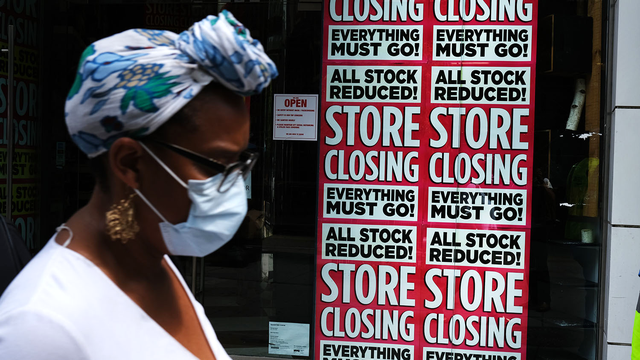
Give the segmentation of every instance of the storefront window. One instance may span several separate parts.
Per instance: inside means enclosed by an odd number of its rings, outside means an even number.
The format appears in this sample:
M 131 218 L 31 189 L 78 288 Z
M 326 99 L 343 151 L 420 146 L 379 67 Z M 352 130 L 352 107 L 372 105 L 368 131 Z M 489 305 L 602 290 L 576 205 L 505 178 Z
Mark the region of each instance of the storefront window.
M 174 259 L 205 309 L 223 345 L 231 355 L 291 358 L 402 358 L 411 348 L 411 359 L 434 359 L 446 352 L 493 355 L 517 354 L 520 359 L 597 359 L 600 322 L 600 260 L 602 237 L 602 152 L 603 16 L 607 3 L 583 0 L 463 1 L 454 0 L 352 1 L 143 2 L 101 1 L 86 3 L 65 0 L 43 4 L 49 18 L 42 20 L 44 52 L 49 56 L 43 71 L 43 107 L 52 111 L 42 129 L 42 173 L 43 195 L 39 227 L 40 247 L 59 224 L 88 201 L 93 185 L 88 162 L 67 136 L 62 107 L 82 50 L 93 41 L 125 29 L 143 27 L 180 31 L 207 15 L 227 9 L 243 22 L 277 65 L 281 75 L 262 94 L 245 99 L 251 115 L 250 147 L 260 153 L 260 160 L 246 183 L 249 211 L 237 235 L 225 246 L 205 259 L 181 258 Z M 318 141 L 274 140 L 274 97 L 280 95 L 318 95 Z M 500 197 L 502 211 L 463 209 L 462 193 L 467 197 Z M 465 301 L 458 292 L 448 304 L 447 281 L 459 287 L 465 273 L 467 284 L 480 279 L 489 283 L 489 290 L 470 287 Z M 361 342 L 381 353 L 343 356 L 335 351 Z M 465 241 L 470 237 L 507 236 L 510 244 L 490 246 Z M 471 328 L 495 336 L 491 342 L 476 342 Z M 489 251 L 489 265 L 467 256 L 475 251 Z M 460 206 L 430 212 L 436 200 Z M 482 305 L 493 302 L 493 307 L 472 310 L 476 292 Z M 466 343 L 455 343 L 462 328 Z M 468 164 L 469 173 L 455 173 Z M 382 250 L 365 247 L 380 244 Z
M 315 357 L 345 358 L 343 351 L 362 357 L 385 354 L 402 358 L 596 359 L 598 338 L 599 263 L 601 247 L 600 156 L 602 128 L 601 100 L 602 4 L 588 1 L 452 1 L 397 2 L 389 7 L 368 6 L 368 2 L 334 1 L 324 4 L 323 84 L 321 118 L 315 345 Z
M 39 30 L 43 19 L 40 4 L 35 2 L 17 1 L 11 4 L 5 3 L 0 4 L 0 12 L 2 16 L 0 31 L 0 45 L 3 50 L 0 60 L 0 182 L 0 212 L 15 224 L 30 251 L 34 253 L 39 249 L 40 227 L 40 188 L 38 182 L 40 174 L 40 127 L 43 121 L 39 99 L 42 88 L 40 60 L 42 53 L 42 41 Z M 10 150 L 13 155 L 11 176 L 8 176 L 8 154 Z M 10 72 L 14 82 L 13 93 L 8 90 Z M 9 53 L 13 54 L 13 72 L 9 71 Z M 8 119 L 11 119 L 13 134 L 11 134 Z M 13 35 L 10 34 L 10 26 L 13 26 Z M 8 147 L 12 139 L 14 144 Z
M 50 49 L 51 73 L 64 71 L 66 75 L 48 83 L 54 95 L 46 101 L 58 114 L 50 125 L 52 135 L 48 141 L 49 148 L 62 141 L 66 147 L 64 165 L 56 167 L 52 159 L 46 159 L 48 176 L 46 182 L 51 190 L 50 203 L 51 211 L 45 219 L 46 235 L 88 201 L 93 185 L 91 170 L 87 161 L 67 136 L 63 114 L 64 94 L 71 85 L 79 56 L 86 46 L 97 39 L 131 28 L 142 27 L 180 32 L 196 21 L 225 9 L 230 11 L 249 28 L 253 37 L 260 40 L 269 56 L 276 62 L 281 75 L 262 94 L 245 99 L 251 115 L 250 148 L 260 153 L 260 159 L 246 183 L 249 208 L 247 216 L 236 236 L 224 247 L 204 259 L 174 258 L 189 285 L 203 305 L 221 341 L 231 355 L 269 356 L 269 325 L 275 322 L 311 324 L 313 317 L 314 265 L 315 243 L 317 168 L 317 142 L 272 141 L 273 94 L 317 94 L 320 88 L 322 33 L 321 3 L 315 1 L 297 2 L 267 1 L 241 3 L 204 1 L 200 4 L 179 2 L 127 2 L 99 1 L 83 4 L 64 0 L 58 8 L 49 4 L 48 10 L 59 13 L 58 19 L 65 19 L 64 28 L 69 30 L 50 43 L 65 47 L 66 52 Z M 307 325 L 308 343 L 313 330 Z
M 536 102 L 536 109 L 531 250 L 528 358 L 538 358 L 595 359 L 598 349 L 599 300 L 601 288 L 599 279 L 602 236 L 601 159 L 603 126 L 602 95 L 603 71 L 602 64 L 603 4 L 599 2 L 540 2 Z

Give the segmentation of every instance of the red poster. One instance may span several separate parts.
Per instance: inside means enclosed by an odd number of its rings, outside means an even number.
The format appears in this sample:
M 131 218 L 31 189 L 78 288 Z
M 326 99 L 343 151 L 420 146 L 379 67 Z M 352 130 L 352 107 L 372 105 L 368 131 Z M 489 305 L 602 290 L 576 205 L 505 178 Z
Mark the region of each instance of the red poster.
M 316 294 L 315 359 L 409 359 L 526 359 L 529 250 L 531 215 L 537 13 L 537 0 L 328 0 L 324 2 L 324 59 L 320 132 L 319 213 Z
M 1 55 L 0 60 L 0 213 L 3 217 L 7 210 L 7 145 L 8 141 L 7 122 L 8 111 L 7 105 L 10 100 L 13 104 L 13 117 L 14 143 L 12 173 L 12 220 L 19 230 L 28 248 L 32 250 L 36 248 L 39 194 L 38 186 L 37 157 L 37 122 L 43 117 L 38 114 L 39 83 L 40 75 L 40 43 L 38 30 L 41 25 L 38 17 L 43 15 L 39 1 L 0 1 L 0 47 L 8 50 L 9 42 L 8 25 L 14 25 L 14 69 L 13 99 L 8 98 L 8 55 Z

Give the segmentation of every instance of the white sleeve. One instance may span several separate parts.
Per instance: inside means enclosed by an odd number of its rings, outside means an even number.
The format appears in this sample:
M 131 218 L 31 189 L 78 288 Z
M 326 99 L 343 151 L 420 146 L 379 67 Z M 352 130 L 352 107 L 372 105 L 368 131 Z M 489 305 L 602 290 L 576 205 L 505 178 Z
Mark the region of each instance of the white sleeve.
M 55 315 L 38 311 L 21 309 L 0 317 L 0 359 L 25 360 L 89 360 L 88 355 L 77 337 L 63 319 Z

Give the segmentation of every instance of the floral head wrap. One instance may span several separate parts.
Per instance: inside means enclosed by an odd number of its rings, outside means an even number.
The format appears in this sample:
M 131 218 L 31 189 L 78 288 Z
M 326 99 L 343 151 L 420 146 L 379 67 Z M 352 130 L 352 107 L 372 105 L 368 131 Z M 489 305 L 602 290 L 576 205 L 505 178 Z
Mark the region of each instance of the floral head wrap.
M 115 140 L 124 136 L 137 137 L 151 133 L 163 124 L 212 81 L 218 82 L 240 95 L 247 96 L 261 92 L 278 74 L 275 65 L 264 52 L 262 45 L 251 37 L 249 31 L 228 12 L 224 11 L 217 16 L 210 15 L 179 35 L 169 31 L 158 30 L 132 29 L 94 42 L 82 53 L 75 81 L 68 95 L 65 107 L 66 124 L 73 140 L 91 159 L 106 151 Z

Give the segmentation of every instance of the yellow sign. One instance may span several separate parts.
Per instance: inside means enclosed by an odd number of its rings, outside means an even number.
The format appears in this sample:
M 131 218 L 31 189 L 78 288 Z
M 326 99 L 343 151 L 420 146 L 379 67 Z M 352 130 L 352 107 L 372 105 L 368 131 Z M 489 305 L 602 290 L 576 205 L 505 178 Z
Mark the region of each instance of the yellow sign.
M 36 149 L 14 149 L 13 168 L 13 179 L 33 179 L 37 177 L 36 170 L 37 158 Z M 7 155 L 6 149 L 0 149 L 0 179 L 6 179 L 6 171 Z
M 38 193 L 37 184 L 13 184 L 12 211 L 12 215 L 21 215 L 37 213 L 38 197 Z M 0 187 L 0 214 L 4 215 L 6 212 L 6 184 L 2 184 Z
M 38 66 L 39 62 L 39 56 L 38 51 L 18 46 L 14 46 L 14 76 L 18 78 L 38 81 L 39 75 L 39 70 Z M 0 75 L 4 76 L 8 75 L 7 68 L 8 70 L 8 58 L 3 56 L 0 60 Z M 8 44 L 4 42 L 0 42 L 0 47 L 7 48 Z

